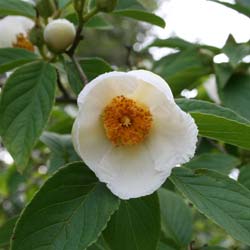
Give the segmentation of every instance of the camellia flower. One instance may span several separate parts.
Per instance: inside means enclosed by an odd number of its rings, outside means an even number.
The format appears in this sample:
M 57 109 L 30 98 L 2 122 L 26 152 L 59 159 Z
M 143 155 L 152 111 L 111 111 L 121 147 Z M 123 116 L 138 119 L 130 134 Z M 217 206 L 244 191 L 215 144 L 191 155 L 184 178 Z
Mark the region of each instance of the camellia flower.
M 34 51 L 34 47 L 28 38 L 28 33 L 29 31 L 34 25 L 33 21 L 25 17 L 19 16 L 8 16 L 0 20 L 0 34 L 4 34 L 0 36 L 0 48 L 11 47 L 17 47 L 26 49 L 32 51 Z
M 78 98 L 79 111 L 72 130 L 73 142 L 76 150 L 83 160 L 102 182 L 106 183 L 108 188 L 116 195 L 123 199 L 134 198 L 151 194 L 160 187 L 171 173 L 172 168 L 186 162 L 194 155 L 196 146 L 198 130 L 191 116 L 180 109 L 176 104 L 168 84 L 159 76 L 144 70 L 135 70 L 127 73 L 119 72 L 112 72 L 101 75 L 92 81 L 83 89 Z

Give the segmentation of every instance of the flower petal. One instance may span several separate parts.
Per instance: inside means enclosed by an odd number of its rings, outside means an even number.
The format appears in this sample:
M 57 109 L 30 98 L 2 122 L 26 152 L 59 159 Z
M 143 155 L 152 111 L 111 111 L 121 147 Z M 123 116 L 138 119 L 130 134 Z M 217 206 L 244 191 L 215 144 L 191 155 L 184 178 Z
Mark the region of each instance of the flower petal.
M 126 199 L 135 198 L 142 196 L 149 195 L 155 191 L 164 183 L 165 179 L 169 176 L 171 171 L 166 171 L 162 172 L 155 169 L 154 162 L 145 145 L 141 144 L 136 146 L 124 147 L 114 147 L 106 154 L 98 167 L 95 172 L 99 179 L 108 184 L 106 185 L 111 191 L 122 199 Z
M 141 81 L 149 83 L 149 84 L 163 92 L 164 94 L 169 100 L 174 101 L 174 98 L 171 90 L 169 86 L 165 80 L 159 76 L 149 71 L 143 70 L 136 70 L 128 72 L 129 75 L 133 75 L 134 76 Z
M 188 114 L 182 111 L 177 105 L 165 100 L 165 104 L 159 106 L 153 110 L 154 124 L 151 132 L 148 138 L 145 143 L 146 143 L 149 150 L 154 157 L 155 163 L 158 170 L 164 171 L 164 169 L 171 169 L 177 165 L 182 164 L 188 161 L 194 155 L 196 147 L 198 131 L 197 127 L 192 117 Z

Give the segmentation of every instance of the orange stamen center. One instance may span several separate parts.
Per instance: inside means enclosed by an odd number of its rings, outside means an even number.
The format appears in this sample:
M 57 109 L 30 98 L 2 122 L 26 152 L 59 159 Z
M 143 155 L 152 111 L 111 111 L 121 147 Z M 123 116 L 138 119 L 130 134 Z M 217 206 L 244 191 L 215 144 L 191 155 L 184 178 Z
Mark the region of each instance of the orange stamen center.
M 104 108 L 102 119 L 103 118 L 104 127 L 106 134 L 108 138 L 113 144 L 117 146 L 126 145 L 135 145 L 143 141 L 149 133 L 152 126 L 153 121 L 152 116 L 149 110 L 145 105 L 138 103 L 132 99 L 122 96 L 118 96 L 113 98 L 111 102 Z
M 21 48 L 26 49 L 30 51 L 34 52 L 34 48 L 33 44 L 29 41 L 27 37 L 26 37 L 21 33 L 19 34 L 18 34 L 16 38 L 18 39 L 15 41 L 17 42 L 13 43 L 13 47 L 16 48 Z

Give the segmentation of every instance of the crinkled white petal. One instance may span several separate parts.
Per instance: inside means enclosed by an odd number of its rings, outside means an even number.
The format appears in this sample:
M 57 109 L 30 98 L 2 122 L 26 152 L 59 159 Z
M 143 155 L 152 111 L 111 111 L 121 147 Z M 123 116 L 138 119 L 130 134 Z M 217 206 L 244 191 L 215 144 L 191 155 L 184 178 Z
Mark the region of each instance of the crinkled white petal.
M 78 153 L 89 167 L 93 170 L 99 179 L 107 184 L 108 188 L 115 194 L 123 199 L 134 198 L 150 194 L 159 188 L 170 174 L 173 167 L 177 165 L 185 162 L 194 155 L 197 138 L 197 128 L 191 116 L 182 111 L 175 103 L 168 85 L 160 78 L 151 73 L 143 71 L 133 71 L 128 73 L 118 72 L 107 73 L 98 77 L 87 85 L 78 97 L 79 112 L 73 128 L 73 142 Z M 107 139 L 101 117 L 103 111 L 106 106 L 115 96 L 123 95 L 144 104 L 149 108 L 153 118 L 153 126 L 147 138 L 140 144 L 133 146 L 122 146 L 116 147 Z
M 130 75 L 132 75 L 144 82 L 146 82 L 152 85 L 158 89 L 162 91 L 169 100 L 174 101 L 174 98 L 171 90 L 169 86 L 165 80 L 158 75 L 155 74 L 149 71 L 143 70 L 134 70 L 127 73 Z
M 154 161 L 151 154 L 143 143 L 138 145 L 127 147 L 113 147 L 109 150 L 100 163 L 100 167 L 99 171 L 96 171 L 96 174 L 100 180 L 106 183 L 108 188 L 116 195 L 123 199 L 135 198 L 151 194 L 160 187 L 171 173 L 171 168 L 166 171 L 159 171 L 154 168 Z
M 34 23 L 33 21 L 25 17 L 19 16 L 8 16 L 0 20 L 0 34 L 5 34 L 0 36 L 0 48 L 11 47 L 16 41 L 17 35 L 21 33 L 27 36 L 27 32 L 33 27 Z
M 154 159 L 155 163 L 156 169 L 163 171 L 170 168 L 171 169 L 177 165 L 183 164 L 187 162 L 191 158 L 194 156 L 197 142 L 198 130 L 196 125 L 192 117 L 188 114 L 182 111 L 177 105 L 167 101 L 166 100 L 165 105 L 161 105 L 155 108 L 151 112 L 153 116 L 154 120 L 154 124 L 151 133 L 146 142 L 147 147 Z

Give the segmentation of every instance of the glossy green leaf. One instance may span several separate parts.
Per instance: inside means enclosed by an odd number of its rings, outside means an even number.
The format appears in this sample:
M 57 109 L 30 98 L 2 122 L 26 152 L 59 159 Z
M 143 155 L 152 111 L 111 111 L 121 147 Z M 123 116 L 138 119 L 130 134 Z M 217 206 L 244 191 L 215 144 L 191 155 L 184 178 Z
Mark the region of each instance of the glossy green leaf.
M 222 141 L 226 143 L 241 147 L 246 149 L 250 149 L 250 126 L 249 121 L 243 118 L 232 111 L 218 106 L 214 104 L 202 101 L 188 100 L 178 99 L 177 104 L 185 111 L 190 113 L 194 119 L 198 127 L 200 135 L 206 137 Z
M 101 234 L 101 236 L 98 240 L 98 241 L 93 244 L 88 248 L 86 249 L 89 250 L 110 250 L 110 249 L 105 240 L 104 239 L 104 238 Z
M 85 249 L 90 245 L 95 242 L 105 227 L 110 217 L 119 206 L 119 199 L 114 196 L 103 184 L 99 183 L 94 173 L 87 168 L 82 162 L 70 164 L 63 168 L 48 180 L 38 192 L 30 203 L 25 209 L 20 218 L 15 229 L 14 236 L 12 243 L 11 250 L 29 250 L 34 249 L 45 250 L 74 250 Z
M 160 201 L 162 228 L 167 236 L 173 238 L 176 243 L 180 246 L 184 246 L 188 245 L 191 240 L 192 232 L 192 216 L 190 208 L 187 206 L 181 197 L 173 192 L 169 191 L 165 189 L 160 189 L 158 192 Z
M 235 10 L 249 17 L 250 17 L 250 7 L 244 3 L 246 3 L 246 1 L 243 2 L 243 0 L 239 0 L 234 4 L 222 1 L 216 0 L 208 0 L 211 1 L 218 3 Z
M 23 1 L 17 0 L 7 0 L 9 1 L 4 0 L 0 0 L 0 15 L 6 15 L 4 16 L 11 15 L 18 15 L 30 17 L 35 17 L 35 10 L 32 4 Z
M 8 79 L 4 87 L 0 105 L 0 132 L 5 146 L 11 154 L 15 161 L 20 171 L 23 171 L 27 164 L 32 149 L 46 124 L 47 121 L 54 102 L 56 82 L 56 73 L 54 68 L 50 64 L 40 61 L 34 63 L 28 64 L 16 70 Z
M 201 77 L 209 75 L 213 71 L 212 66 L 213 62 L 212 60 L 212 56 L 206 53 L 201 52 L 199 48 L 192 48 L 185 50 L 169 55 L 155 62 L 153 70 L 156 73 L 160 75 L 167 81 L 171 88 L 174 94 L 178 94 L 185 88 L 190 88 L 195 86 L 200 83 L 198 81 Z
M 165 23 L 164 19 L 152 13 L 144 11 L 145 10 L 129 9 L 124 9 L 122 10 L 116 10 L 112 13 L 123 16 L 132 18 L 136 20 L 145 22 L 164 28 L 166 24 Z
M 112 250 L 121 250 L 121 245 L 123 250 L 154 250 L 157 246 L 160 233 L 160 211 L 158 198 L 156 192 L 155 194 L 148 196 L 140 198 L 122 201 L 119 209 L 112 217 L 109 223 L 107 228 L 104 232 L 104 236 L 108 244 Z
M 4 73 L 12 69 L 37 59 L 37 57 L 34 53 L 24 49 L 18 48 L 0 48 L 0 74 L 3 73 Z
M 193 171 L 185 168 L 175 168 L 171 176 L 171 180 L 175 185 L 197 208 L 197 209 L 223 228 L 234 238 L 246 244 L 250 244 L 250 209 L 249 211 L 250 203 L 250 191 L 248 190 L 242 185 L 226 176 L 213 171 L 205 170 L 206 169 Z
M 233 36 L 231 35 L 230 34 L 226 42 L 226 43 L 222 49 L 222 52 L 226 54 L 229 57 L 231 65 L 235 66 L 246 56 L 250 54 L 250 43 L 243 43 L 237 44 Z
M 245 165 L 240 168 L 240 172 L 238 177 L 238 181 L 247 188 L 250 189 L 250 164 L 247 164 Z
M 232 169 L 239 165 L 240 164 L 240 160 L 232 155 L 220 153 L 204 153 L 192 159 L 192 160 L 185 164 L 185 168 L 186 167 L 193 169 L 199 169 L 203 168 L 220 172 L 220 173 L 228 175 Z
M 220 53 L 220 49 L 215 47 L 211 46 L 196 44 L 190 42 L 178 37 L 169 37 L 171 38 L 163 39 L 157 39 L 152 42 L 148 47 L 159 47 L 164 48 L 164 47 L 177 49 L 182 50 L 184 50 L 192 48 L 202 48 L 207 49 L 215 53 L 215 54 Z
M 93 79 L 99 75 L 107 72 L 114 71 L 111 67 L 107 62 L 100 58 L 84 58 L 79 60 L 79 62 L 85 73 L 89 81 Z M 81 81 L 79 77 L 79 74 L 75 67 L 72 63 L 67 63 L 65 66 L 68 74 L 69 82 L 73 91 L 77 94 L 81 91 L 83 87 L 83 83 Z
M 220 63 L 218 64 L 214 64 L 214 66 L 216 77 L 217 86 L 221 89 L 223 89 L 226 85 L 228 81 L 232 75 L 234 70 L 232 66 L 228 63 Z
M 48 132 L 44 132 L 40 138 L 40 139 L 44 144 L 48 146 L 51 151 L 49 170 L 50 173 L 55 171 L 60 167 L 66 164 L 67 163 L 75 161 L 79 161 L 80 159 L 76 153 L 73 146 L 72 142 L 71 135 L 62 135 L 55 133 Z
M 7 221 L 1 226 L 0 227 L 0 247 L 4 247 L 9 245 L 11 239 L 15 224 L 16 224 L 17 218 L 18 217 L 13 217 Z
M 250 121 L 249 121 L 232 110 L 228 108 L 223 107 L 213 103 L 205 101 L 193 99 L 189 99 L 179 98 L 180 99 L 176 99 L 176 103 L 180 106 L 181 109 L 187 112 L 205 114 L 218 117 L 222 117 L 226 119 L 236 121 L 240 123 L 250 123 Z
M 250 120 L 250 108 L 249 110 L 250 104 L 250 75 L 246 74 L 234 74 L 227 82 L 226 86 L 220 91 L 219 92 L 220 97 L 222 102 L 225 106 L 230 108 L 249 120 Z

